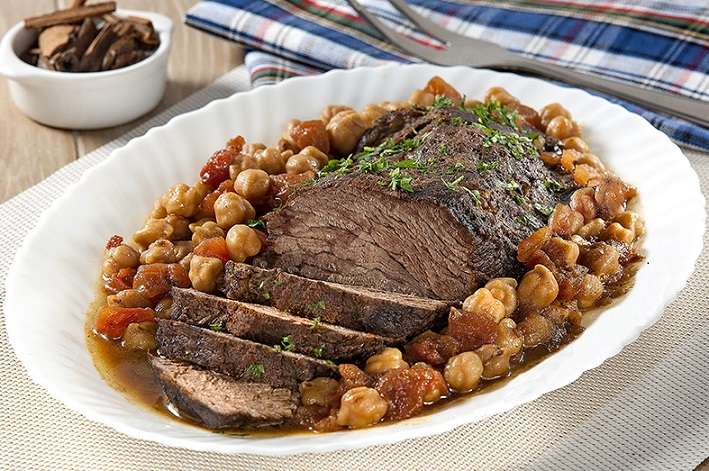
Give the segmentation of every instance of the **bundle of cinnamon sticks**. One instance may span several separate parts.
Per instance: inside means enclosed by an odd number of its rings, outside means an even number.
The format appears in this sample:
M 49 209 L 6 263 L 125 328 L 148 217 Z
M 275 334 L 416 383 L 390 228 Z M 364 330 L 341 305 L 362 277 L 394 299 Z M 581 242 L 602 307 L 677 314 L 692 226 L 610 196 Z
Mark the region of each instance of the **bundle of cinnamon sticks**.
M 124 17 L 115 15 L 116 1 L 110 1 L 85 5 L 86 0 L 75 0 L 69 8 L 51 13 L 25 19 L 25 28 L 39 30 L 37 41 L 22 57 L 28 63 L 50 70 L 69 72 L 93 72 L 117 69 L 136 63 L 150 56 L 159 47 L 159 36 L 148 19 L 132 16 Z

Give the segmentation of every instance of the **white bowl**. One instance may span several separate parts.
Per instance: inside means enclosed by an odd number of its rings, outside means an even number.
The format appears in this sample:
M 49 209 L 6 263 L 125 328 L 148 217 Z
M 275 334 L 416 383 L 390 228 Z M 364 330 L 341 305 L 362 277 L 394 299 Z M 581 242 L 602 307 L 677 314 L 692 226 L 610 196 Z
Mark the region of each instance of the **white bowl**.
M 33 66 L 18 58 L 36 39 L 36 31 L 26 30 L 22 22 L 16 24 L 5 34 L 0 43 L 0 75 L 6 76 L 13 101 L 20 110 L 34 120 L 50 126 L 71 129 L 97 129 L 123 124 L 141 116 L 156 107 L 165 92 L 168 57 L 171 45 L 172 21 L 165 16 L 145 11 L 120 10 L 116 13 L 121 16 L 132 15 L 143 17 L 151 20 L 160 37 L 160 44 L 157 50 L 145 60 L 124 68 L 108 71 L 88 73 L 77 73 L 50 71 Z
M 642 118 L 580 90 L 564 88 L 536 79 L 462 67 L 443 68 L 426 65 L 411 65 L 336 71 L 313 77 L 291 79 L 279 85 L 264 87 L 214 102 L 197 111 L 182 115 L 134 140 L 89 171 L 47 211 L 19 251 L 8 276 L 6 311 L 8 337 L 33 379 L 70 408 L 133 437 L 198 450 L 279 455 L 362 447 L 439 433 L 501 413 L 570 383 L 618 352 L 658 319 L 663 309 L 683 287 L 700 252 L 705 219 L 704 204 L 697 177 L 679 148 Z M 83 327 L 87 306 L 94 297 L 103 244 L 113 234 L 131 235 L 140 225 L 156 199 L 174 182 L 194 182 L 202 163 L 229 138 L 240 133 L 250 141 L 274 142 L 290 118 L 306 119 L 318 116 L 324 104 L 339 103 L 360 107 L 370 102 L 403 99 L 437 73 L 472 98 L 480 98 L 488 87 L 499 84 L 535 108 L 556 100 L 568 107 L 581 124 L 592 147 L 621 177 L 638 186 L 647 230 L 647 262 L 638 272 L 635 286 L 625 298 L 602 313 L 577 340 L 500 387 L 454 403 L 432 414 L 368 429 L 328 434 L 302 434 L 268 437 L 237 437 L 214 433 L 163 417 L 129 400 L 106 384 L 96 371 L 86 347 Z

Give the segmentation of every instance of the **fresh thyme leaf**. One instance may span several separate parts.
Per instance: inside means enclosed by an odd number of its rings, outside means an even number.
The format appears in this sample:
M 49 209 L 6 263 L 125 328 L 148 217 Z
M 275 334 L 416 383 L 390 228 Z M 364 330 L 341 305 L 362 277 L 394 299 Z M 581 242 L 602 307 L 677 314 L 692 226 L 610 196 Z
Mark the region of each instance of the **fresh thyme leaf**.
M 258 379 L 262 377 L 265 372 L 264 366 L 262 364 L 258 363 L 251 363 L 246 369 L 246 373 L 252 377 Z
M 442 183 L 443 182 L 447 189 L 454 191 L 458 191 L 460 189 L 459 186 L 460 182 L 464 179 L 464 175 L 462 175 L 449 182 L 441 178 Z
M 247 221 L 246 225 L 249 227 L 257 229 L 265 229 L 266 227 L 265 222 L 259 219 L 251 219 Z
M 320 300 L 312 303 L 307 307 L 311 310 L 324 310 L 326 306 L 324 300 Z M 319 318 L 320 317 L 316 318 L 319 319 Z
M 481 194 L 479 190 L 472 190 L 462 185 L 461 189 L 462 189 L 467 193 L 468 193 L 473 200 L 474 202 L 477 206 L 481 206 L 482 201 L 481 196 Z
M 564 185 L 557 181 L 553 179 L 546 179 L 543 184 L 546 189 L 555 192 L 561 192 L 566 190 L 567 189 Z
M 320 347 L 316 347 L 312 348 L 312 353 L 315 358 L 322 358 L 323 354 L 323 348 L 321 345 Z
M 498 163 L 497 161 L 484 161 L 480 160 L 482 161 L 478 161 L 476 165 L 476 169 L 478 172 L 482 172 L 491 170 L 497 167 Z
M 382 182 L 382 186 L 386 186 L 392 191 L 396 191 L 399 189 L 403 190 L 407 192 L 413 192 L 412 177 L 402 172 L 400 168 L 394 168 L 389 174 L 389 182 Z
M 283 350 L 289 352 L 294 350 L 295 346 L 292 340 L 290 335 L 286 335 L 288 336 L 284 336 L 281 340 L 281 346 Z
M 312 330 L 317 330 L 318 326 L 319 328 L 321 324 L 321 318 L 322 317 L 318 316 L 312 319 L 313 323 L 311 327 Z
M 539 212 L 545 216 L 550 216 L 552 213 L 554 209 L 553 207 L 547 205 L 543 205 L 538 203 L 534 203 L 534 208 Z
M 224 325 L 223 321 L 219 320 L 218 321 L 214 321 L 208 324 L 208 326 L 211 330 L 216 331 L 223 331 L 224 329 Z
M 453 106 L 454 104 L 452 99 L 442 95 L 440 95 L 435 97 L 433 102 L 429 109 L 436 109 L 449 108 Z

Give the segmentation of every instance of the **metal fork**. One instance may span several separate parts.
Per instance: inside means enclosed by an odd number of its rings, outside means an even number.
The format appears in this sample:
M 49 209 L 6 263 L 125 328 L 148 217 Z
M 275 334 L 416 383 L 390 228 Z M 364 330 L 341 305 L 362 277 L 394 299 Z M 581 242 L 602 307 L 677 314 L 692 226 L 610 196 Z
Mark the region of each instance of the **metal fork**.
M 494 43 L 464 36 L 452 32 L 417 13 L 402 0 L 388 0 L 392 5 L 423 32 L 449 46 L 444 50 L 436 50 L 421 45 L 388 27 L 356 0 L 347 0 L 351 7 L 386 38 L 402 50 L 431 63 L 443 65 L 469 65 L 475 67 L 534 74 L 595 90 L 633 102 L 646 108 L 676 116 L 709 128 L 709 102 L 688 98 L 678 95 L 660 92 L 621 82 L 602 78 L 563 67 L 538 61 L 513 53 Z

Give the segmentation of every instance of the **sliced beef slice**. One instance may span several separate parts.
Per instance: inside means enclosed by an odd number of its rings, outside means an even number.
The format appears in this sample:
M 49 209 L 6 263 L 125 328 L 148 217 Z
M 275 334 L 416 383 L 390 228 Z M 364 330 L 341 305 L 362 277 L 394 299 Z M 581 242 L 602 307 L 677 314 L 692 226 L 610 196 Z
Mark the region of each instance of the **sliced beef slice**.
M 297 407 L 297 396 L 289 389 L 272 387 L 266 384 L 249 382 L 239 382 L 225 375 L 203 369 L 189 363 L 179 362 L 156 356 L 150 356 L 150 363 L 159 381 L 168 400 L 181 412 L 213 429 L 250 426 L 257 427 L 279 425 L 291 419 Z
M 361 331 L 369 332 L 396 339 L 401 339 L 415 335 L 430 328 L 435 322 L 447 315 L 450 305 L 446 302 L 395 293 L 390 293 L 359 287 L 310 279 L 276 270 L 264 269 L 245 264 L 228 262 L 226 266 L 225 283 L 227 297 L 243 301 L 259 303 L 268 303 L 277 308 L 302 317 L 318 318 L 322 321 Z
M 172 292 L 173 303 L 172 318 L 189 324 L 201 326 L 223 326 L 225 331 L 236 336 L 268 345 L 277 345 L 282 348 L 307 355 L 337 361 L 347 360 L 372 355 L 386 346 L 395 344 L 396 340 L 377 335 L 352 330 L 322 322 L 317 322 L 290 314 L 270 306 L 239 302 L 189 289 L 174 288 Z
M 523 268 L 516 260 L 517 246 L 522 239 L 547 223 L 546 209 L 568 200 L 568 193 L 556 193 L 549 181 L 554 180 L 571 189 L 575 186 L 568 176 L 545 166 L 534 151 L 516 148 L 514 153 L 500 140 L 494 141 L 484 129 L 466 123 L 478 120 L 473 115 L 445 109 L 427 112 L 399 111 L 383 116 L 363 138 L 367 146 L 375 146 L 387 137 L 396 142 L 416 138 L 422 143 L 384 157 L 390 166 L 383 170 L 354 163 L 348 172 L 335 172 L 294 193 L 279 210 L 266 215 L 268 235 L 265 251 L 254 259 L 254 265 L 265 268 L 278 268 L 303 277 L 439 299 L 460 301 L 492 277 L 521 275 Z M 412 191 L 390 190 L 392 168 L 403 160 L 419 162 L 420 168 L 399 167 L 400 176 L 410 177 Z
M 269 346 L 238 338 L 228 334 L 194 326 L 178 321 L 159 319 L 157 326 L 156 338 L 158 345 L 158 353 L 170 359 L 190 362 L 211 370 L 226 374 L 237 380 L 265 383 L 278 388 L 284 387 L 296 390 L 299 383 L 320 376 L 334 376 L 337 372 L 335 365 L 318 359 L 291 352 L 279 352 Z

